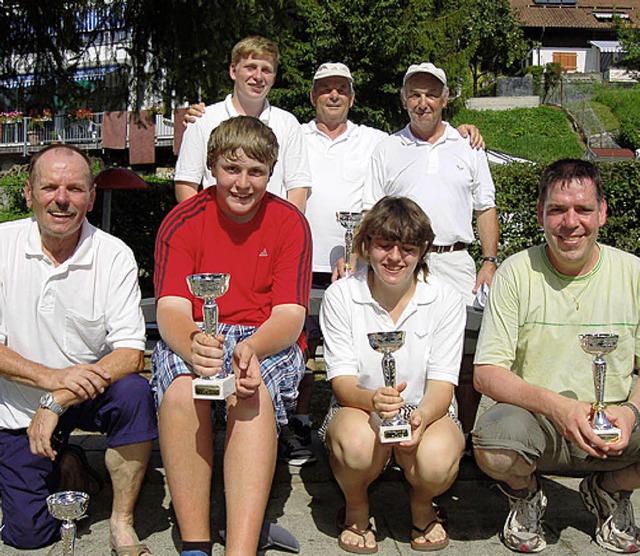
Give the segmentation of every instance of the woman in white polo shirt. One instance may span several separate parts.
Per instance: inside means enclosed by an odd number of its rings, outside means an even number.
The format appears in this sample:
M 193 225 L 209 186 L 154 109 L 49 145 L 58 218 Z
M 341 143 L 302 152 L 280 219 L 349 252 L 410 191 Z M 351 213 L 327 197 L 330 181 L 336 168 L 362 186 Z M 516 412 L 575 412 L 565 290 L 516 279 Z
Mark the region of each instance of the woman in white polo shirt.
M 332 284 L 325 293 L 320 315 L 320 320 L 325 340 L 324 360 L 335 397 L 321 431 L 330 454 L 332 470 L 345 496 L 346 506 L 339 517 L 340 535 L 338 541 L 344 551 L 356 553 L 373 553 L 378 550 L 371 522 L 367 489 L 393 457 L 411 486 L 412 548 L 419 551 L 436 550 L 446 547 L 449 543 L 443 511 L 432 504 L 433 498 L 447 490 L 456 478 L 464 441 L 453 403 L 462 352 L 466 314 L 462 297 L 454 288 L 428 274 L 426 255 L 434 237 L 429 218 L 415 202 L 403 197 L 384 197 L 367 213 L 354 239 L 354 250 L 368 267 Z M 405 331 L 403 346 L 393 353 L 397 370 L 396 388 L 385 386 L 381 363 L 382 355 L 369 346 L 368 333 Z M 381 443 L 378 434 L 379 421 L 399 414 L 410 422 L 412 439 L 396 443 Z

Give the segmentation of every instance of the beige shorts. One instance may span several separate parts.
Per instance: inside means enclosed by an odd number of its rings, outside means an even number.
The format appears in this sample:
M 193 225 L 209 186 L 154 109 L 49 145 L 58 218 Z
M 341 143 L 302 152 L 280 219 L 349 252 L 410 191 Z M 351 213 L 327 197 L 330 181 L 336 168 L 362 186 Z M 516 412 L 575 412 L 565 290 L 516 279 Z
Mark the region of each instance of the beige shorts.
M 640 429 L 636 430 L 632 435 L 628 446 L 621 455 L 603 460 L 589 456 L 581 449 L 564 438 L 546 417 L 506 403 L 497 403 L 480 416 L 472 433 L 474 448 L 489 450 L 507 450 L 514 451 L 523 457 L 528 463 L 536 463 L 537 469 L 543 473 L 580 476 L 595 471 L 611 471 L 628 467 L 640 461 Z

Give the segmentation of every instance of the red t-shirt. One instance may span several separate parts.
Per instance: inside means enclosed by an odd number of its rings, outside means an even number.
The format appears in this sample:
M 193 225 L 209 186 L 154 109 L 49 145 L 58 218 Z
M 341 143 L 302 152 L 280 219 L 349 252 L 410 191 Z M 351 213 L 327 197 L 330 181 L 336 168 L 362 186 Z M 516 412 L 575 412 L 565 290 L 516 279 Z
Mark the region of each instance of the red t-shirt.
M 219 307 L 219 320 L 224 323 L 259 326 L 268 319 L 274 306 L 284 304 L 299 304 L 308 310 L 310 297 L 312 246 L 311 234 L 305 216 L 288 202 L 269 193 L 265 195 L 255 216 L 249 223 L 239 224 L 229 219 L 218 207 L 215 186 L 206 189 L 190 199 L 177 205 L 165 218 L 158 232 L 155 248 L 155 273 L 154 277 L 156 300 L 166 296 L 178 296 L 192 301 L 194 321 L 201 321 L 203 301 L 192 296 L 185 278 L 195 273 L 227 273 L 231 276 L 228 292 L 216 300 Z

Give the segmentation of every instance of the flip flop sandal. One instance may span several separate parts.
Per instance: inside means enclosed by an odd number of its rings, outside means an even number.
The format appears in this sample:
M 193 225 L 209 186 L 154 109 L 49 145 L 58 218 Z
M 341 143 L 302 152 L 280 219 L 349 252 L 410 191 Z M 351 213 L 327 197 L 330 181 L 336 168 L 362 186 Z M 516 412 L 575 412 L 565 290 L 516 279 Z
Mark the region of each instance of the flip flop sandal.
M 338 513 L 337 524 L 339 530 L 338 543 L 339 547 L 345 552 L 359 554 L 374 554 L 378 552 L 378 545 L 371 547 L 365 546 L 367 533 L 373 532 L 375 541 L 375 531 L 370 521 L 364 530 L 360 530 L 354 526 L 349 526 L 345 525 L 345 508 L 341 508 Z M 361 537 L 363 540 L 363 546 L 351 545 L 346 543 L 342 540 L 341 535 L 344 531 L 348 531 L 357 536 Z
M 430 522 L 422 529 L 412 525 L 412 532 L 416 532 L 422 537 L 424 537 L 426 542 L 416 542 L 416 538 L 411 540 L 411 548 L 416 551 L 425 552 L 435 551 L 443 549 L 447 547 L 449 543 L 449 537 L 447 533 L 445 521 L 437 515 L 437 517 Z M 426 537 L 437 524 L 441 524 L 445 530 L 446 537 L 439 541 L 429 541 Z
M 103 486 L 104 482 L 99 473 L 90 466 L 85 453 L 83 449 L 79 446 L 71 444 L 67 444 L 63 449 L 60 458 L 60 464 L 61 476 L 65 468 L 65 460 L 72 458 L 76 461 L 75 466 L 81 470 L 79 474 L 66 473 L 72 477 L 66 480 L 62 479 L 58 488 L 61 490 L 70 490 L 81 491 L 91 495 L 95 495 L 99 493 Z

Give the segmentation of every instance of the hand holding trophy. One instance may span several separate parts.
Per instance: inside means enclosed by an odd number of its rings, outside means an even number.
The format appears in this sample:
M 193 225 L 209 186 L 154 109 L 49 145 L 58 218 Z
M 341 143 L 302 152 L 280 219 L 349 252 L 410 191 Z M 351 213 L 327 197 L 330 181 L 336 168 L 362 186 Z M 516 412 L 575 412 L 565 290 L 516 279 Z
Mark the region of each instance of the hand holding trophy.
M 395 331 L 391 332 L 381 332 L 368 334 L 369 344 L 375 350 L 384 354 L 381 362 L 385 386 L 396 388 L 396 363 L 392 353 L 401 348 L 404 343 L 405 337 L 405 331 Z M 398 414 L 394 417 L 390 419 L 385 419 L 382 423 L 379 430 L 379 438 L 382 443 L 392 443 L 396 442 L 407 441 L 411 439 L 411 425 Z
M 219 273 L 204 273 L 187 276 L 187 281 L 191 292 L 194 296 L 205 300 L 203 308 L 204 331 L 207 336 L 214 337 L 218 335 L 218 308 L 215 299 L 225 294 L 229 286 L 230 275 Z M 193 399 L 224 400 L 235 392 L 235 377 L 223 370 L 215 377 L 201 376 L 193 379 Z
M 579 337 L 582 349 L 587 353 L 596 356 L 592 364 L 595 393 L 595 401 L 593 405 L 594 413 L 592 421 L 592 427 L 595 433 L 608 443 L 614 443 L 620 440 L 621 430 L 613 426 L 606 416 L 605 411 L 604 396 L 606 373 L 606 363 L 603 356 L 612 352 L 616 349 L 618 341 L 618 334 L 581 334 Z

